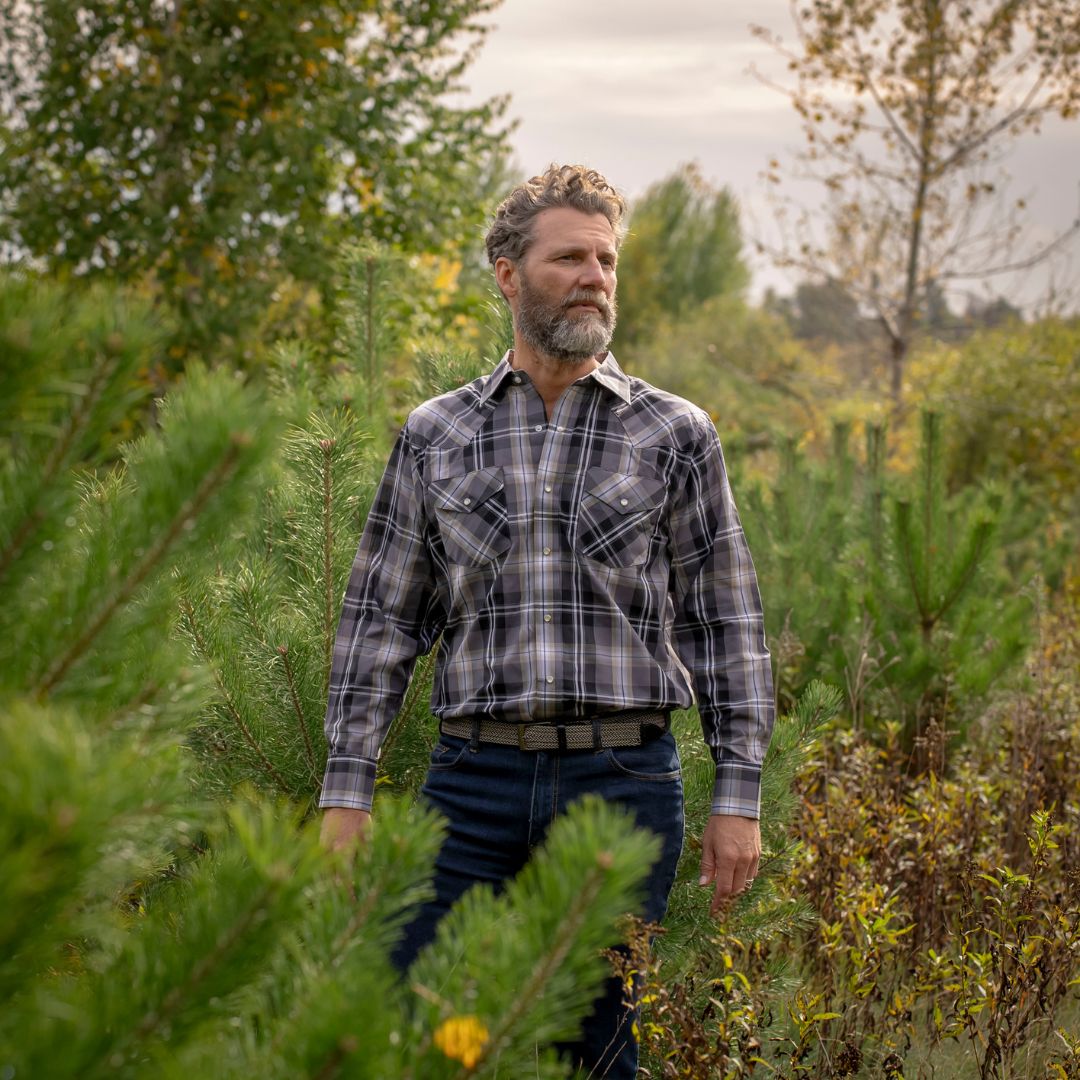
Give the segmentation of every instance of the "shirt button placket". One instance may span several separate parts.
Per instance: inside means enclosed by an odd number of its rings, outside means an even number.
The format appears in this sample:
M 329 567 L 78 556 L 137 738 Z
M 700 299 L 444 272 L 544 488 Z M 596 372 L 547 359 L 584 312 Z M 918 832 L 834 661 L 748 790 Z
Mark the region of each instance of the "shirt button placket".
M 552 482 L 543 479 L 538 492 L 538 540 L 542 544 L 539 574 L 538 614 L 541 619 L 537 635 L 541 652 L 539 668 L 541 690 L 552 687 L 555 683 L 555 675 L 552 669 L 555 653 L 550 603 L 556 576 L 554 553 L 555 546 L 553 533 L 555 518 L 553 494 L 554 487 Z

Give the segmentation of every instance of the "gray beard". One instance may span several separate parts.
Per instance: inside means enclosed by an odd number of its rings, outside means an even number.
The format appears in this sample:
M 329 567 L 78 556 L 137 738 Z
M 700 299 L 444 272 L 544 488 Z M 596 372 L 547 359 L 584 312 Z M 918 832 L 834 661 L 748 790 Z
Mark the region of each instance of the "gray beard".
M 574 365 L 607 350 L 614 331 L 616 320 L 616 303 L 588 292 L 576 291 L 568 296 L 562 307 L 551 307 L 538 298 L 531 286 L 523 282 L 517 320 L 517 329 L 523 341 L 539 354 L 569 365 Z M 585 315 L 575 318 L 568 315 L 566 307 L 583 301 L 595 303 L 602 308 L 599 317 Z

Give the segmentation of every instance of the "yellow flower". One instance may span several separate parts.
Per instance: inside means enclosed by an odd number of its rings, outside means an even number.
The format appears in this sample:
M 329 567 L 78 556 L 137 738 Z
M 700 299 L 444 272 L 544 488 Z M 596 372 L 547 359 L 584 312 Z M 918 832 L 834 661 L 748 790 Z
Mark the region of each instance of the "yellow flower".
M 485 1025 L 476 1016 L 462 1016 L 448 1018 L 434 1032 L 434 1044 L 448 1057 L 461 1062 L 470 1069 L 476 1065 L 480 1058 L 481 1052 L 489 1037 L 489 1033 Z

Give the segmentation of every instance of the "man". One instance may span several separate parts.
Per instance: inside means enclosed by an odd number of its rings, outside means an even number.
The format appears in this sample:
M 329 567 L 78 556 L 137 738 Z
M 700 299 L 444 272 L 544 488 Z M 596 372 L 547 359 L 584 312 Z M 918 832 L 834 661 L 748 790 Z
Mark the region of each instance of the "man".
M 682 788 L 668 713 L 697 701 L 705 737 L 717 764 L 712 816 L 704 833 L 700 882 L 713 885 L 713 911 L 752 882 L 761 852 L 758 826 L 760 767 L 772 726 L 773 694 L 756 578 L 729 488 L 715 428 L 701 409 L 623 373 L 607 349 L 615 324 L 616 265 L 625 203 L 601 175 L 579 166 L 554 167 L 515 189 L 497 210 L 485 243 L 498 285 L 513 313 L 515 344 L 490 375 L 414 410 L 400 434 L 368 519 L 346 596 L 334 657 L 327 720 L 330 754 L 322 796 L 324 840 L 333 848 L 355 841 L 368 827 L 379 745 L 406 689 L 412 664 L 441 638 L 432 707 L 442 725 L 423 796 L 449 818 L 449 834 L 437 863 L 436 894 L 409 929 L 394 961 L 404 970 L 453 902 L 475 881 L 503 882 L 520 870 L 555 814 L 587 791 L 624 804 L 663 840 L 663 852 L 651 875 L 643 917 L 662 919 L 682 844 Z M 633 1077 L 638 1055 L 614 979 L 572 1053 L 594 1076 Z

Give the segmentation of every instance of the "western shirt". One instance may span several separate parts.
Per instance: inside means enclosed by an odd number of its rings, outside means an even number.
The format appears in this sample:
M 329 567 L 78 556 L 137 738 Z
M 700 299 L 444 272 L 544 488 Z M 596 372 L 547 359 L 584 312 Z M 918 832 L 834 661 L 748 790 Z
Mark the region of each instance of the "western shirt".
M 773 723 L 774 697 L 757 580 L 726 475 L 721 446 L 713 423 L 701 408 L 622 372 L 612 355 L 563 391 L 551 417 L 527 373 L 513 369 L 509 352 L 489 375 L 423 404 L 410 414 L 398 437 L 368 516 L 347 589 L 333 654 L 326 725 L 329 754 L 320 805 L 371 809 L 379 747 L 402 701 L 415 661 L 438 644 L 431 710 L 440 719 L 480 716 L 514 723 L 575 719 L 624 710 L 698 707 L 704 736 L 716 765 L 712 812 L 758 817 L 761 766 Z

